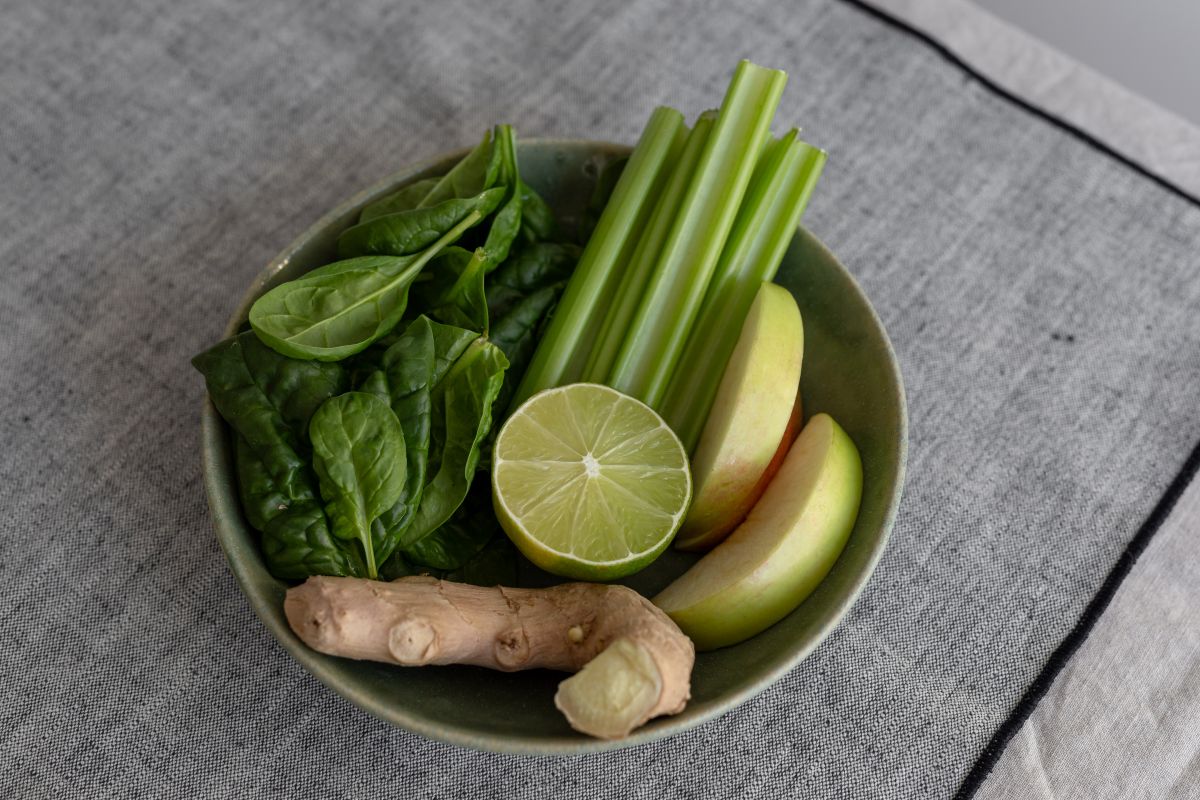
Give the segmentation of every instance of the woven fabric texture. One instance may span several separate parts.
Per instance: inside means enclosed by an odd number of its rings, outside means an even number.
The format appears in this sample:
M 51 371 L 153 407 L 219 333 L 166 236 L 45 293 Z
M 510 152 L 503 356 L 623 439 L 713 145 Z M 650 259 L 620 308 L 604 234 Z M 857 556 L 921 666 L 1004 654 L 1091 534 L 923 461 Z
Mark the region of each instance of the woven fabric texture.
M 0 483 L 5 501 L 0 523 L 0 612 L 7 623 L 0 677 L 0 794 L 24 797 L 634 797 L 948 797 L 1064 635 L 1200 437 L 1199 208 L 1069 133 L 1000 97 L 915 38 L 839 0 L 709 4 L 462 4 L 98 0 L 94 2 L 4 3 L 0 42 Z M 217 338 L 242 291 L 271 256 L 333 204 L 408 162 L 475 141 L 489 124 L 510 120 L 521 134 L 633 141 L 655 103 L 668 103 L 693 114 L 715 103 L 741 56 L 792 73 L 779 116 L 832 153 L 806 222 L 857 275 L 889 329 L 905 374 L 912 430 L 908 487 L 891 545 L 868 589 L 835 635 L 779 684 L 742 707 L 685 735 L 617 754 L 548 760 L 478 754 L 423 740 L 363 714 L 305 674 L 267 634 L 241 596 L 212 533 L 200 478 L 198 417 L 204 386 L 187 359 Z

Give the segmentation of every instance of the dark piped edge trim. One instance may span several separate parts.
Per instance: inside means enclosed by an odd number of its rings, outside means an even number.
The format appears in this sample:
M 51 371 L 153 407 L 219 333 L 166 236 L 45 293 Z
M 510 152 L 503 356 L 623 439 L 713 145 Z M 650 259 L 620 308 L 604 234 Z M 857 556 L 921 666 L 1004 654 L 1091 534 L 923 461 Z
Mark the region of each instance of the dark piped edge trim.
M 954 800 L 971 800 L 990 773 L 1011 740 L 1030 716 L 1062 670 L 1089 635 L 1139 558 L 1169 516 L 1179 499 L 1200 470 L 1200 443 L 1198 441 L 1175 477 L 1135 535 L 1125 548 L 1072 629 L 1052 653 L 1041 671 L 1026 690 L 1008 716 L 993 734 L 954 796 Z M 842 0 L 868 15 L 904 31 L 920 40 L 944 58 L 969 74 L 990 90 L 1037 117 L 1065 131 L 1121 163 L 1176 196 L 1200 206 L 1200 199 L 1111 147 L 1087 132 L 1012 93 L 981 73 L 930 35 L 861 0 Z
M 1167 519 L 1180 498 L 1200 469 L 1200 443 L 1198 443 L 1136 534 L 1123 551 L 1073 628 L 1050 656 L 1045 666 L 1025 692 L 1009 716 L 995 732 L 955 795 L 956 800 L 970 800 L 993 768 L 1009 742 L 1031 714 L 1061 671 L 1088 636 L 1138 559 Z

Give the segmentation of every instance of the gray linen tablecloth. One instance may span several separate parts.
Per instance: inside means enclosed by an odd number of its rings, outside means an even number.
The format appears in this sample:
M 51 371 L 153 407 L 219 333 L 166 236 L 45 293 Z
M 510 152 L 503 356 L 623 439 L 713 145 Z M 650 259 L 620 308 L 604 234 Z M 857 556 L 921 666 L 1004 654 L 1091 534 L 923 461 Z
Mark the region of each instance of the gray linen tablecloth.
M 1178 475 L 1200 434 L 1195 395 L 1200 384 L 1200 208 L 1080 138 L 1000 96 L 912 35 L 838 0 L 710 5 L 413 4 L 102 2 L 6 5 L 0 33 L 0 383 L 4 514 L 0 602 L 10 642 L 0 666 L 0 792 L 27 797 L 541 797 L 951 797 Z M 273 254 L 335 202 L 409 161 L 473 141 L 488 124 L 510 120 L 522 135 L 633 140 L 653 105 L 664 101 L 693 113 L 714 104 L 740 56 L 791 72 L 779 124 L 798 123 L 832 158 L 806 222 L 851 267 L 883 317 L 902 361 L 913 423 L 908 488 L 891 546 L 868 590 L 833 637 L 775 687 L 727 716 L 670 740 L 610 755 L 548 760 L 478 754 L 423 740 L 366 716 L 306 675 L 266 633 L 242 598 L 211 533 L 199 474 L 198 413 L 204 389 L 187 358 L 216 339 L 240 292 Z

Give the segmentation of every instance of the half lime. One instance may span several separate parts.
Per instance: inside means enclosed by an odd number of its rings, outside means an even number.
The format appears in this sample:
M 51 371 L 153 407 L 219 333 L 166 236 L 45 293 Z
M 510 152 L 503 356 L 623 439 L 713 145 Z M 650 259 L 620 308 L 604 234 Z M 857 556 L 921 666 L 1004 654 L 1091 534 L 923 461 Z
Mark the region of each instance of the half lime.
M 609 580 L 632 574 L 650 564 L 668 545 L 687 512 L 692 490 L 688 459 L 680 440 L 655 411 L 636 399 L 600 384 L 579 383 L 543 391 L 522 404 L 501 427 L 493 451 L 492 480 L 494 507 L 498 519 L 512 541 L 530 561 L 553 574 L 583 580 Z

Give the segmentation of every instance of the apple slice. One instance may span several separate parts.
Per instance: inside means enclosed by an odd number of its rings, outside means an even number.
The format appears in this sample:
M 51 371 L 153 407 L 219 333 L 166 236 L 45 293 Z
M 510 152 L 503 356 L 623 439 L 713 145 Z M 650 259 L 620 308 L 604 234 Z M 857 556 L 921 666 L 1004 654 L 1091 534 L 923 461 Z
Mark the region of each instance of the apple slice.
M 692 460 L 694 498 L 688 514 L 675 540 L 677 549 L 706 550 L 721 542 L 745 517 L 773 475 L 772 462 L 780 449 L 786 452 L 794 435 L 793 409 L 798 409 L 798 390 L 803 354 L 803 327 L 800 313 L 792 294 L 778 285 L 764 282 L 755 297 L 723 376 Z
M 826 414 L 818 414 L 804 427 L 770 485 L 743 523 L 725 540 L 653 599 L 703 651 L 734 644 L 761 632 L 793 611 L 825 577 L 842 551 L 857 518 L 862 490 L 862 468 L 859 453 L 848 435 Z

